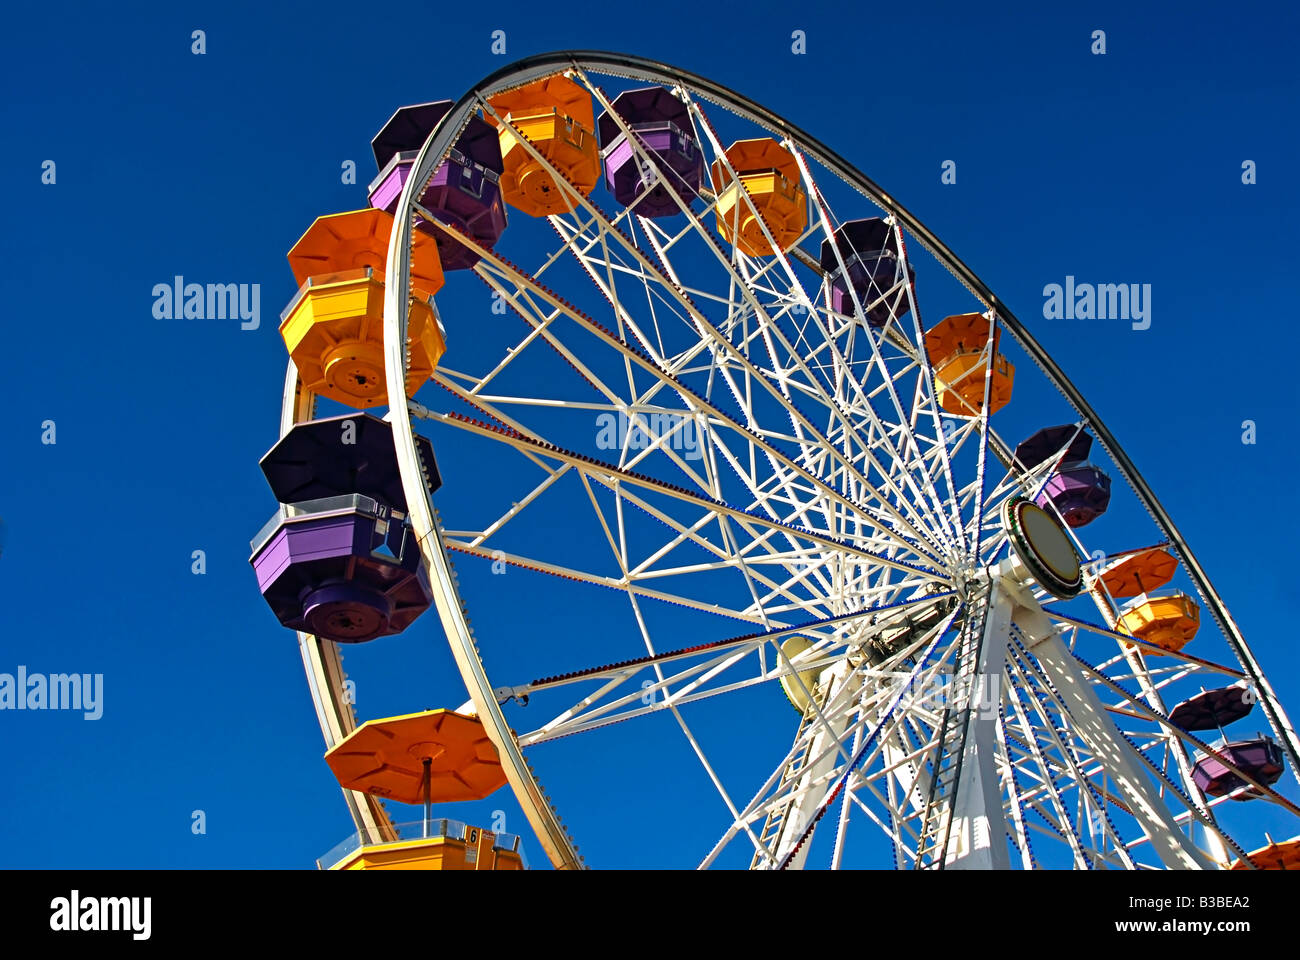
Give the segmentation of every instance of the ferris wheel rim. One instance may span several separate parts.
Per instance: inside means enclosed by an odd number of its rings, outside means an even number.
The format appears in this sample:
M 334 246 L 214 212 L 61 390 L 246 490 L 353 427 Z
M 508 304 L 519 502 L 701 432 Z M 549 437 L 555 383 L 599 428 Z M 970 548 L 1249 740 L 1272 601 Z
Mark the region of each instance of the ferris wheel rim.
M 335 642 L 297 630 L 296 635 L 313 705 L 327 748 L 335 746 L 356 728 L 356 717 L 347 694 L 340 653 Z M 377 797 L 357 791 L 342 789 L 343 796 L 359 835 L 366 842 L 374 843 L 397 839 L 397 832 L 389 816 Z M 296 363 L 291 357 L 287 365 L 281 404 L 281 415 L 278 434 L 282 439 L 296 424 L 313 419 L 316 399 L 301 381 Z
M 1244 671 L 1261 692 L 1268 718 L 1292 761 L 1292 770 L 1300 778 L 1300 751 L 1293 731 L 1238 627 L 1180 532 L 1139 471 L 1084 397 L 1008 307 L 942 241 L 880 187 L 815 137 L 751 100 L 697 74 L 648 59 L 625 54 L 579 50 L 541 54 L 525 58 L 492 73 L 457 100 L 426 139 L 401 196 L 389 247 L 384 326 L 387 389 L 403 484 L 420 542 L 432 539 L 427 556 L 437 574 L 435 592 L 443 594 L 439 605 L 459 666 L 481 718 L 503 756 L 514 791 L 553 862 L 558 866 L 581 866 L 581 859 L 514 740 L 476 651 L 434 508 L 418 473 L 410 415 L 393 415 L 408 404 L 403 376 L 405 357 L 406 291 L 409 281 L 409 259 L 402 254 L 411 244 L 416 184 L 423 184 L 485 96 L 567 69 L 594 71 L 654 82 L 676 84 L 795 142 L 828 170 L 893 216 L 980 300 L 992 311 L 1096 435 L 1132 489 L 1183 560 L 1190 577 Z

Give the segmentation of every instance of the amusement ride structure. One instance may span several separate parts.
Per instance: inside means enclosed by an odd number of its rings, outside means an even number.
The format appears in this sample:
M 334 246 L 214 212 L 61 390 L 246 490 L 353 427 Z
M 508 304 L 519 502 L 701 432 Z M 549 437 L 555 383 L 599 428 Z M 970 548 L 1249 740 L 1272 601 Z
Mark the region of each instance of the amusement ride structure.
M 585 866 L 575 840 L 594 833 L 656 830 L 647 817 L 664 818 L 693 866 L 963 868 L 1300 868 L 1300 843 L 1267 838 L 1257 822 L 1295 826 L 1300 740 L 1242 634 L 1174 523 L 1104 423 L 1018 319 L 942 242 L 868 178 L 799 128 L 722 86 L 681 70 L 627 55 L 578 52 L 534 56 L 497 72 L 460 98 L 398 108 L 372 141 L 377 169 L 367 209 L 320 216 L 288 253 L 298 290 L 279 327 L 289 353 L 278 441 L 260 463 L 280 508 L 253 541 L 252 567 L 275 618 L 296 633 L 326 747 L 357 832 L 319 863 L 326 868 L 521 869 L 521 839 L 433 815 L 436 806 L 512 791 L 548 861 L 559 869 Z M 448 642 L 470 699 L 462 706 L 357 722 L 340 661 L 341 644 L 383 643 L 405 630 Z M 499 607 L 507 568 L 519 630 L 472 632 L 474 608 Z M 384 802 L 424 805 L 419 823 L 398 825 Z M 608 765 L 607 803 L 576 802 Z M 563 624 L 524 609 L 529 601 L 569 613 Z M 454 298 L 462 287 L 490 305 L 467 310 Z M 655 788 L 629 786 L 629 771 L 645 771 Z

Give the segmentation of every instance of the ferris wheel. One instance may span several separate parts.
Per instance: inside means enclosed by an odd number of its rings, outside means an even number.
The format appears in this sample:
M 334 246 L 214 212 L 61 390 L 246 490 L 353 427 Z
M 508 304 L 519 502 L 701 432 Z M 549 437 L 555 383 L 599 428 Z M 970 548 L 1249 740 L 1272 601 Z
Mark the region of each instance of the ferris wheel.
M 509 788 L 554 867 L 585 867 L 578 844 L 672 827 L 685 867 L 1110 868 L 1295 867 L 1300 845 L 1263 836 L 1256 817 L 1294 826 L 1300 740 L 1240 631 L 1186 542 L 1115 437 L 1016 316 L 933 234 L 863 173 L 794 125 L 713 81 L 632 55 L 572 51 L 529 58 L 497 72 L 459 98 L 399 108 L 377 136 L 369 209 L 320 217 L 288 255 L 300 289 L 280 324 L 290 355 L 278 442 L 261 464 L 282 507 L 252 543 L 259 585 L 281 624 L 296 631 L 316 711 L 357 832 L 324 866 L 519 866 L 519 840 L 432 816 L 435 806 Z M 406 630 L 449 642 L 468 703 L 357 724 L 339 655 L 339 644 L 374 643 Z M 414 834 L 397 824 L 384 801 L 425 805 Z

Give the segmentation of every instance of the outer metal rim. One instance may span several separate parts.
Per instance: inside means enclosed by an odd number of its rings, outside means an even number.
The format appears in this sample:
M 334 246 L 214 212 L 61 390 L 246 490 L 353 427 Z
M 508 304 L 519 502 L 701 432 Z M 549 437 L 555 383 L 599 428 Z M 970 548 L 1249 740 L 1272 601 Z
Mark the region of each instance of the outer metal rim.
M 1088 425 L 1179 555 L 1199 593 L 1256 690 L 1272 728 L 1288 754 L 1292 771 L 1300 781 L 1300 742 L 1234 620 L 1180 532 L 1141 474 L 1087 401 L 1015 315 L 939 238 L 874 182 L 817 139 L 758 104 L 711 80 L 673 66 L 637 56 L 599 51 L 559 51 L 526 58 L 490 74 L 459 98 L 424 143 L 402 193 L 388 251 L 384 330 L 387 387 L 391 410 L 405 409 L 406 315 L 410 262 L 406 254 L 412 240 L 414 188 L 425 183 L 484 98 L 568 68 L 588 68 L 653 83 L 679 85 L 801 145 L 809 155 L 890 214 L 993 311 Z M 438 608 L 455 658 L 487 733 L 499 749 L 509 782 L 548 855 L 557 868 L 581 867 L 575 846 L 545 797 L 513 738 L 477 654 L 431 502 L 420 473 L 409 416 L 392 417 L 399 464 L 414 527 L 429 565 Z
M 327 749 L 335 746 L 358 726 L 345 685 L 345 677 L 337 644 L 299 631 L 297 636 L 310 692 Z M 396 839 L 396 833 L 378 797 L 344 789 L 343 795 L 363 843 L 373 843 Z M 289 359 L 284 386 L 279 434 L 282 438 L 297 423 L 314 418 L 315 397 L 302 387 L 295 363 Z

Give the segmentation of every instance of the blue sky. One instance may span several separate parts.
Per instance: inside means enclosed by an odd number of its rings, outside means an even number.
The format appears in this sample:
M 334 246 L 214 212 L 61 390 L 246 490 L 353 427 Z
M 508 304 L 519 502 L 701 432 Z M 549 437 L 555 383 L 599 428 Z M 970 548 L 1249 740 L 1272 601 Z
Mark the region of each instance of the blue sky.
M 665 3 L 567 15 L 537 4 L 430 7 L 399 28 L 354 4 L 318 3 L 291 10 L 250 4 L 74 6 L 54 3 L 10 10 L 0 50 L 8 95 L 1 106 L 6 218 L 0 248 L 11 271 L 3 306 L 12 397 L 0 431 L 0 513 L 8 532 L 0 567 L 0 671 L 104 673 L 105 715 L 94 723 L 68 713 L 0 713 L 0 864 L 8 866 L 305 867 L 351 829 L 322 750 L 293 637 L 269 617 L 247 563 L 247 541 L 275 507 L 255 463 L 275 438 L 285 357 L 275 320 L 296 289 L 283 255 L 315 216 L 364 206 L 372 136 L 398 105 L 457 96 L 509 60 L 550 49 L 621 49 L 703 73 L 788 117 L 860 167 L 936 232 L 1019 314 L 1106 420 L 1175 518 L 1227 602 L 1286 704 L 1300 710 L 1300 685 L 1286 602 L 1294 596 L 1296 434 L 1294 257 L 1298 213 L 1296 12 L 1277 5 L 1182 5 L 1176 18 L 1124 4 L 1000 4 L 990 12 L 940 4 L 847 9 L 840 4 L 747 4 L 744 17 L 699 4 Z M 375 698 L 396 712 L 461 703 L 464 695 L 431 616 L 409 635 L 347 653 L 349 668 L 374 670 Z M 1153 326 L 1141 332 L 1122 322 L 1040 320 L 1043 286 L 1065 279 L 1153 284 Z M 262 328 L 242 332 L 237 321 L 154 319 L 151 289 L 177 275 L 199 282 L 261 283 Z M 519 642 L 541 647 L 573 629 L 557 615 L 519 626 Z M 462 812 L 485 823 L 498 806 L 523 830 L 514 802 L 501 796 Z M 592 831 L 627 827 L 578 799 Z M 595 770 L 572 779 L 573 796 L 602 783 Z M 790 55 L 791 30 L 807 31 L 808 55 Z M 507 31 L 508 56 L 490 55 L 492 30 Z M 1107 55 L 1088 53 L 1093 29 L 1106 30 Z M 359 185 L 340 183 L 340 163 L 356 160 Z M 957 161 L 958 184 L 940 184 L 940 163 Z M 190 574 L 192 550 L 206 550 L 207 575 Z M 1258 444 L 1241 444 L 1242 420 L 1257 422 Z M 190 54 L 193 29 L 206 30 L 206 55 Z M 1241 184 L 1242 161 L 1256 161 L 1258 184 Z M 206 811 L 207 835 L 191 833 L 191 811 Z M 441 458 L 449 485 L 470 470 Z M 43 421 L 56 422 L 57 444 L 41 444 Z M 56 162 L 56 184 L 41 184 L 43 161 Z M 650 860 L 678 852 L 667 838 Z

